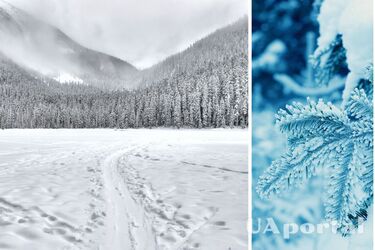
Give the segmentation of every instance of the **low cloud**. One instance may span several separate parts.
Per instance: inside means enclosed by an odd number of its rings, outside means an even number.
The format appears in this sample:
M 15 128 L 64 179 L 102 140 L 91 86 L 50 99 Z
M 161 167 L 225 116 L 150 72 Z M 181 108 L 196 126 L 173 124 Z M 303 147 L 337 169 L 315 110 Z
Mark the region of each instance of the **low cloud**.
M 7 0 L 13 4 L 27 11 L 33 15 L 58 27 L 74 39 L 83 45 L 96 50 L 111 54 L 127 61 L 139 68 L 147 68 L 168 56 L 184 49 L 192 43 L 218 28 L 235 21 L 247 13 L 247 1 L 241 0 L 105 0 Z

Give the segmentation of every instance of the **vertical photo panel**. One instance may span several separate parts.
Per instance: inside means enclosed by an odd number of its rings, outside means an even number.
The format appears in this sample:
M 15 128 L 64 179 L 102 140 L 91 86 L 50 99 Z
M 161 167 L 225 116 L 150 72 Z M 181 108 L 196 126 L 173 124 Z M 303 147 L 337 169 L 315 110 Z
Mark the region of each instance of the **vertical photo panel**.
M 252 224 L 252 250 L 268 250 L 275 249 L 284 250 L 373 249 L 373 52 L 373 2 L 369 0 L 360 1 L 324 0 L 268 0 L 264 1 L 252 0 L 252 124 Z

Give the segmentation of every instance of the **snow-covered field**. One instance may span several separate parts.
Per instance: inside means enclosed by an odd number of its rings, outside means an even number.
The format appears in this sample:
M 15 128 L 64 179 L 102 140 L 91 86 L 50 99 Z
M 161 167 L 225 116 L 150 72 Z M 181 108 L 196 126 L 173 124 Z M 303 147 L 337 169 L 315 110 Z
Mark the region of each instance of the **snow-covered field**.
M 171 249 L 238 250 L 247 249 L 247 147 L 248 139 L 246 130 L 169 130 L 165 129 L 147 130 L 106 130 L 8 130 L 0 131 L 0 249 L 21 249 L 34 250 L 69 249 L 138 250 Z

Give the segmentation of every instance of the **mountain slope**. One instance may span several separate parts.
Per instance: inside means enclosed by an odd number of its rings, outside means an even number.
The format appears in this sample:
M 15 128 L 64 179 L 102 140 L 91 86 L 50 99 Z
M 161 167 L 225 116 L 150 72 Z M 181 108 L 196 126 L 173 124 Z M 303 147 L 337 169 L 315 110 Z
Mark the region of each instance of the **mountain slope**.
M 25 12 L 11 5 L 3 0 L 0 0 L 0 51 L 6 56 L 16 63 L 26 68 L 39 72 L 44 75 L 59 80 L 72 78 L 81 79 L 87 84 L 91 84 L 102 87 L 122 87 L 126 79 L 131 75 L 137 72 L 136 68 L 130 64 L 115 57 L 83 47 L 58 29 L 50 25 L 38 20 Z
M 248 44 L 247 19 L 243 18 L 234 24 L 219 30 L 198 42 L 183 52 L 171 57 L 147 70 L 140 71 L 134 81 L 127 79 L 138 87 L 131 90 L 111 91 L 82 84 L 60 84 L 53 80 L 41 77 L 37 72 L 27 70 L 12 62 L 5 56 L 0 57 L 0 87 L 0 128 L 98 128 L 187 127 L 201 128 L 208 127 L 246 127 L 248 123 Z
M 189 48 L 169 57 L 157 64 L 149 68 L 139 72 L 134 80 L 136 84 L 141 86 L 153 84 L 172 77 L 179 74 L 183 74 L 192 76 L 200 74 L 204 69 L 213 70 L 213 66 L 232 64 L 231 60 L 237 60 L 247 67 L 248 47 L 248 17 L 246 16 L 231 24 L 226 26 L 215 31 L 191 45 Z

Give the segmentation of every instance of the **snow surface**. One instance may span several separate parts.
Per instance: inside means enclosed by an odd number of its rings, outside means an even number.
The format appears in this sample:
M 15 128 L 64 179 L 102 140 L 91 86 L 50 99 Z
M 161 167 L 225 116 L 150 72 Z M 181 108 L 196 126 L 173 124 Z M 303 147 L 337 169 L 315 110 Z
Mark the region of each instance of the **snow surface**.
M 5 130 L 0 133 L 0 249 L 113 249 L 203 249 L 207 250 L 247 249 L 247 147 L 248 139 L 246 130 L 170 130 L 166 129 L 146 130 Z

